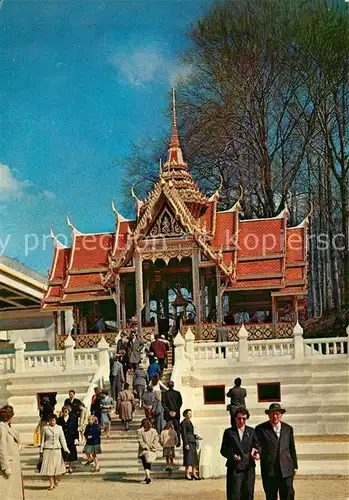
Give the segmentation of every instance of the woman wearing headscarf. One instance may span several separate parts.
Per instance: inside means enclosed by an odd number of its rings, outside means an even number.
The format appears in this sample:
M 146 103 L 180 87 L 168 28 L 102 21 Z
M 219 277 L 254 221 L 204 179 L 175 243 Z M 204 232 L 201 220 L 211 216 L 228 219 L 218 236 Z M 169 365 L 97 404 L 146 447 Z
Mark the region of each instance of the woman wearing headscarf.
M 23 489 L 22 474 L 19 453 L 19 437 L 16 431 L 10 426 L 14 415 L 13 406 L 6 405 L 0 409 L 0 492 L 6 492 L 6 500 L 24 500 Z

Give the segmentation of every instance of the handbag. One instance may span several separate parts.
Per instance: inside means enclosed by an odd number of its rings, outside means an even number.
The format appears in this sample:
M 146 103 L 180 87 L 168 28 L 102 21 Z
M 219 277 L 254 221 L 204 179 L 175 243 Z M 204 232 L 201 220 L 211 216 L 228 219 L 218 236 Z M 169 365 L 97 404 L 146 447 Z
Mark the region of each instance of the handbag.
M 156 461 L 156 452 L 147 450 L 143 453 L 144 458 L 147 463 L 151 464 Z
M 41 471 L 42 466 L 42 462 L 43 460 L 41 454 L 37 462 L 36 467 L 36 471 L 39 472 Z
M 117 418 L 117 415 L 115 411 L 114 410 L 110 410 L 108 413 L 109 418 L 112 419 Z

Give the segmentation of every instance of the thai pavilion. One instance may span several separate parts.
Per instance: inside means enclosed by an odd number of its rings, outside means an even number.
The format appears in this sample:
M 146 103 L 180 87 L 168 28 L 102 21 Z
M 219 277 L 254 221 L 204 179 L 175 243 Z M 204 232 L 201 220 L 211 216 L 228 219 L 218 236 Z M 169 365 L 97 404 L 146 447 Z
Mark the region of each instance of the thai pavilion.
M 64 314 L 73 312 L 78 347 L 93 347 L 103 334 L 111 342 L 118 331 L 128 329 L 132 320 L 140 335 L 148 338 L 156 326 L 165 333 L 181 311 L 183 320 L 194 323 L 196 338 L 204 340 L 214 338 L 216 325 L 229 322 L 230 338 L 235 338 L 241 322 L 245 322 L 251 339 L 292 336 L 292 327 L 298 316 L 305 314 L 307 286 L 307 239 L 308 217 L 298 227 L 288 227 L 288 213 L 286 208 L 275 218 L 243 220 L 240 199 L 228 210 L 218 211 L 219 190 L 210 197 L 205 196 L 194 181 L 182 154 L 176 121 L 175 102 L 173 98 L 172 127 L 167 160 L 160 169 L 159 178 L 146 200 L 139 200 L 132 189 L 136 216 L 134 220 L 127 220 L 120 215 L 112 202 L 112 209 L 115 214 L 115 229 L 107 233 L 83 234 L 67 219 L 72 232 L 72 242 L 70 247 L 63 246 L 52 233 L 55 245 L 52 265 L 42 307 L 53 312 L 58 347 L 68 333 Z M 97 326 L 99 317 L 108 325 L 104 333 Z

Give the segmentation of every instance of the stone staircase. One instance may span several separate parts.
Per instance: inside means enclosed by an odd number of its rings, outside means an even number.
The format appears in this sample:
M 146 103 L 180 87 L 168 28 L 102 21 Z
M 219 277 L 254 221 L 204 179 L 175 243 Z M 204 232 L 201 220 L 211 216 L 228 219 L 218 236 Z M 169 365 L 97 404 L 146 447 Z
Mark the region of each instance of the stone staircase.
M 85 466 L 81 463 L 86 461 L 85 457 L 82 453 L 83 446 L 78 446 L 78 456 L 79 460 L 74 464 L 74 472 L 71 474 L 66 474 L 65 478 L 72 479 L 89 477 L 90 478 L 100 479 L 100 478 L 117 481 L 130 480 L 137 480 L 142 481 L 144 478 L 144 472 L 140 461 L 137 456 L 138 446 L 136 432 L 144 415 L 143 410 L 137 409 L 134 414 L 134 418 L 129 431 L 125 431 L 123 425 L 119 419 L 114 419 L 112 422 L 111 438 L 102 437 L 102 453 L 99 457 L 101 470 L 99 473 L 92 473 L 92 466 Z M 172 473 L 165 471 L 166 464 L 165 460 L 162 456 L 162 449 L 159 450 L 156 462 L 153 466 L 152 476 L 158 478 L 179 477 L 183 477 L 184 471 L 182 465 L 182 448 L 176 448 L 176 460 L 179 465 L 174 467 Z M 39 447 L 27 446 L 22 451 L 21 456 L 23 475 L 24 479 L 36 479 L 41 478 L 35 469 L 39 453 Z

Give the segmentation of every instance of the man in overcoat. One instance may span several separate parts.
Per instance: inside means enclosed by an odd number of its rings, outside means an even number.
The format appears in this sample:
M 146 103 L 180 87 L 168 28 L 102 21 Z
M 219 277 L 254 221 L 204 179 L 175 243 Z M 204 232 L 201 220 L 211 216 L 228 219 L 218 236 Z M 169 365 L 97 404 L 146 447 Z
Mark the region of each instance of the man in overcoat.
M 163 396 L 162 403 L 164 410 L 164 417 L 166 422 L 173 422 L 174 428 L 177 434 L 178 438 L 178 448 L 180 445 L 181 434 L 180 431 L 180 411 L 183 403 L 181 393 L 174 389 L 174 382 L 170 380 L 168 384 L 168 389 Z
M 268 416 L 269 420 L 257 426 L 256 431 L 261 447 L 261 470 L 263 486 L 267 500 L 277 500 L 278 492 L 281 500 L 293 500 L 295 496 L 293 485 L 293 481 L 295 472 L 298 468 L 297 458 L 294 439 L 293 428 L 286 423 L 282 422 L 282 416 L 286 410 L 282 408 L 279 403 L 272 403 L 265 412 Z
M 249 416 L 248 410 L 243 407 L 238 407 L 235 419 L 235 425 L 230 428 L 225 430 L 223 437 L 220 454 L 227 459 L 226 465 L 227 469 L 227 480 L 226 484 L 227 500 L 253 500 L 254 496 L 255 472 L 255 461 L 259 459 L 259 445 L 255 430 L 251 427 L 247 426 L 246 422 Z
M 237 408 L 242 407 L 246 407 L 245 401 L 246 395 L 247 397 L 247 392 L 245 388 L 241 387 L 242 382 L 240 377 L 237 377 L 234 381 L 234 387 L 230 388 L 226 396 L 230 398 L 229 412 L 230 411 L 231 424 L 232 428 L 235 424 L 235 420 L 236 412 Z

